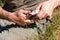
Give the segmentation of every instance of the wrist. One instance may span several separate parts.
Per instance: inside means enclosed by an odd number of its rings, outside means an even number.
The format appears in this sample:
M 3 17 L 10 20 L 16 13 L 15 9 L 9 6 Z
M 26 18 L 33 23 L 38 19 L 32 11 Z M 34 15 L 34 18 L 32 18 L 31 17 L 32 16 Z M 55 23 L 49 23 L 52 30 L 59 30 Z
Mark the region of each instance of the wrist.
M 3 19 L 8 19 L 6 20 L 10 19 L 8 18 L 11 13 L 7 11 L 3 11 L 2 15 L 3 17 Z
M 8 17 L 10 13 L 10 12 L 7 11 L 1 8 L 0 9 L 1 9 L 0 12 L 0 18 L 3 19 L 8 19 Z

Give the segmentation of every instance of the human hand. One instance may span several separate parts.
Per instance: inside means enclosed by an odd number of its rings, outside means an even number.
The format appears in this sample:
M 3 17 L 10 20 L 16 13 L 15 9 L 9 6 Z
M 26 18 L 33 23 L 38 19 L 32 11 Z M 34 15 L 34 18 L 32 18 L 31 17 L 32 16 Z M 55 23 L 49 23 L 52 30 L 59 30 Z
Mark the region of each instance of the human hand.
M 19 10 L 17 11 L 12 13 L 8 16 L 9 20 L 10 20 L 18 24 L 19 25 L 25 26 L 24 25 L 32 23 L 32 21 L 28 19 L 28 15 L 27 17 L 28 13 L 30 13 L 30 11 L 24 10 Z
M 55 5 L 53 4 L 55 3 L 50 1 L 46 1 L 42 3 L 39 3 L 39 4 L 36 9 L 39 9 L 40 11 L 37 15 L 36 17 L 40 19 L 42 19 L 52 15 L 53 11 L 55 7 L 54 7 Z

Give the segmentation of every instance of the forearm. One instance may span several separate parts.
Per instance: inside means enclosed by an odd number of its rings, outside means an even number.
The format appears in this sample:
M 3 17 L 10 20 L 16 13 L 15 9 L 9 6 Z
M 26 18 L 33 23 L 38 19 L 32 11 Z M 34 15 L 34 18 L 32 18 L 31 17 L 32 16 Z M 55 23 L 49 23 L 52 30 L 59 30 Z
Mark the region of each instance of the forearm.
M 60 0 L 48 0 L 53 3 L 54 3 L 54 8 L 55 8 L 60 5 Z
M 0 9 L 0 18 L 3 19 L 7 19 L 10 12 L 6 11 L 4 9 L 3 10 L 1 6 Z

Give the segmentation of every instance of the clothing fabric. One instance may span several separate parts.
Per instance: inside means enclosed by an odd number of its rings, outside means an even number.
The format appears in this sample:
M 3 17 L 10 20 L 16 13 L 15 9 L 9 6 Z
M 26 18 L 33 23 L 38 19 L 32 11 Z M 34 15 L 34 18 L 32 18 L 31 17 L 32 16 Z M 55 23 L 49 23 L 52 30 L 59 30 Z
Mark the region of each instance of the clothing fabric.
M 36 8 L 38 3 L 43 2 L 44 0 L 11 0 L 11 1 L 6 1 L 6 2 L 3 8 L 9 11 L 12 12 L 12 11 L 15 11 L 20 9 L 33 10 Z M 46 0 L 45 1 L 46 1 Z
M 0 19 L 0 40 L 38 40 L 38 33 L 36 29 L 36 25 L 34 24 L 32 24 L 25 27 L 27 28 L 23 28 L 15 23 L 8 21 L 9 20 Z M 3 7 L 4 9 L 8 11 L 13 12 L 20 9 L 33 10 L 35 9 L 38 3 L 45 1 L 46 0 L 7 0 L 4 6 Z

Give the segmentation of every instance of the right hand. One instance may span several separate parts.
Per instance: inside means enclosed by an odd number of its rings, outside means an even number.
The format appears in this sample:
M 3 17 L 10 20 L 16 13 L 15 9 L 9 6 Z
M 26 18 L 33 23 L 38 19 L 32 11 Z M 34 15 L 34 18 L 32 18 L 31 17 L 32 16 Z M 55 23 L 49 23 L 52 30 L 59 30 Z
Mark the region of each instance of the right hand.
M 26 26 L 24 25 L 28 24 L 32 23 L 32 21 L 28 19 L 27 14 L 31 12 L 30 11 L 24 10 L 19 10 L 17 11 L 10 14 L 9 14 L 8 18 L 10 18 L 8 19 L 18 24 L 19 25 Z
M 53 1 L 46 1 L 44 2 L 43 2 L 39 4 L 38 5 L 36 9 L 40 9 L 40 11 L 36 16 L 36 18 L 42 19 L 48 17 L 50 17 L 52 14 L 55 7 L 54 3 L 55 4 Z

